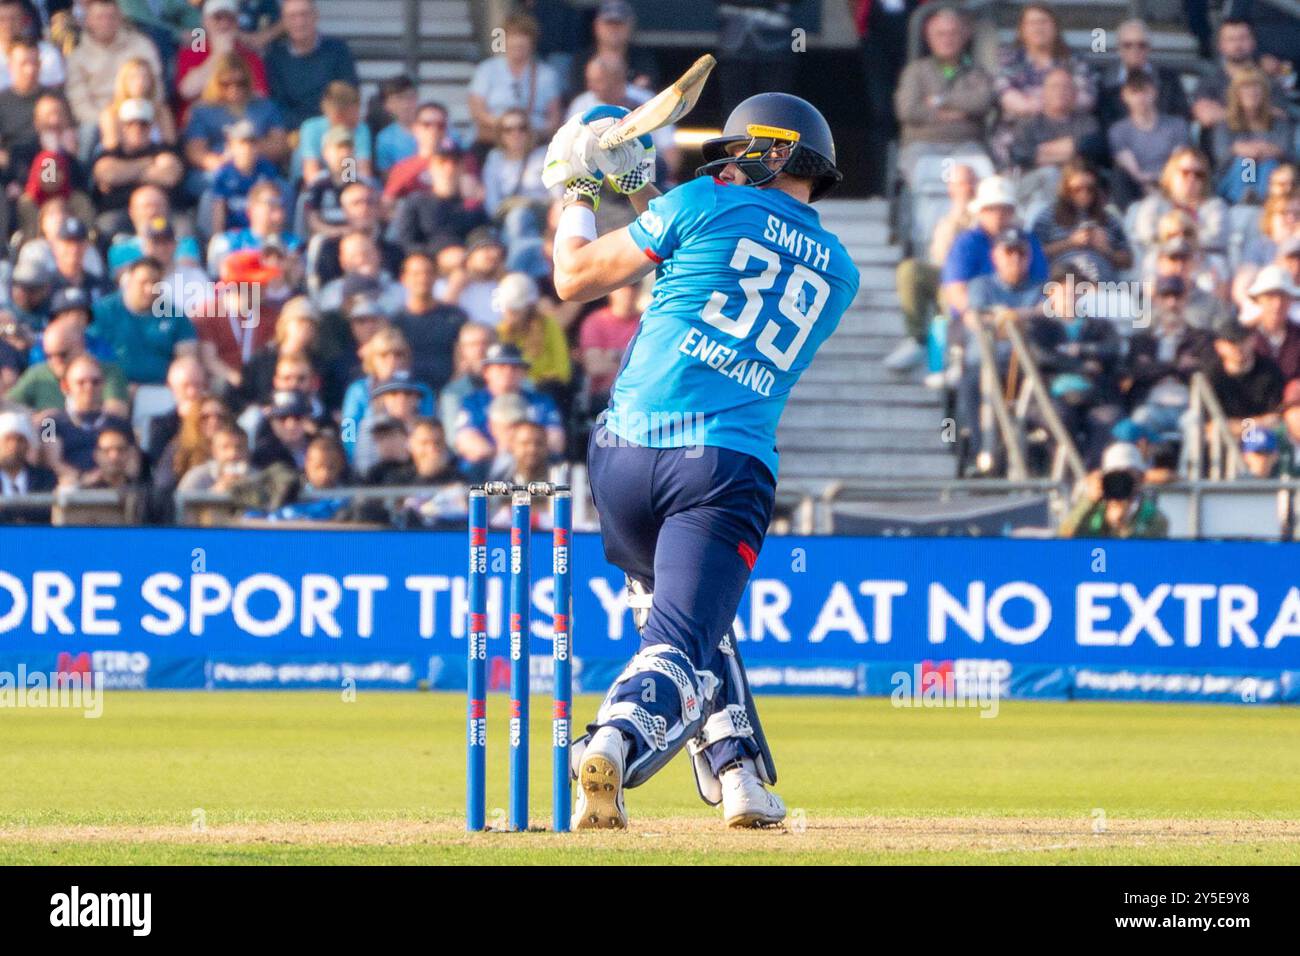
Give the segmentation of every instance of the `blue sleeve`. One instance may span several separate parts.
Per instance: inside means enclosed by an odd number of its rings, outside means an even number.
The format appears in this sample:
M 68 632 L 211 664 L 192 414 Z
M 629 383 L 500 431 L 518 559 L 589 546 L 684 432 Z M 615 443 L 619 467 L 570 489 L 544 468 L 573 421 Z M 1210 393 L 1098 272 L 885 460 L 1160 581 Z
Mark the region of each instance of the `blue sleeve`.
M 368 408 L 370 387 L 368 379 L 363 377 L 351 383 L 347 388 L 341 405 L 340 418 L 342 422 L 352 421 L 354 427 L 342 429 L 342 442 L 350 460 L 355 447 L 357 432 Z
M 628 226 L 629 233 L 640 248 L 655 262 L 661 262 L 671 257 L 680 245 L 711 217 L 716 206 L 716 190 L 720 187 L 709 177 L 698 177 L 650 201 L 649 208 Z
M 539 423 L 548 428 L 563 428 L 563 420 L 553 399 L 546 395 L 538 395 L 536 401 Z
M 1032 280 L 1039 282 L 1047 281 L 1049 272 L 1048 263 L 1039 240 L 1036 236 L 1030 235 L 1031 257 L 1029 276 Z
M 359 160 L 370 160 L 372 156 L 372 138 L 369 126 L 364 122 L 360 122 L 354 131 L 355 158 Z
M 318 160 L 322 159 L 321 147 L 327 124 L 322 117 L 313 117 L 302 124 L 299 133 L 299 154 L 303 160 L 314 159 Z
M 234 183 L 236 177 L 231 175 L 233 167 L 227 164 L 218 168 L 214 174 L 210 189 L 214 198 L 226 200 L 235 192 Z
M 490 437 L 487 412 L 488 402 L 483 401 L 484 393 L 480 392 L 472 392 L 463 399 L 456 426 L 457 431 L 466 428 L 473 428 L 485 436 Z
M 201 104 L 192 110 L 182 140 L 186 143 L 195 139 L 202 139 L 209 149 L 220 149 L 220 146 L 213 146 L 213 139 L 221 134 L 219 123 L 213 123 L 214 113 L 212 109 Z
M 250 113 L 256 106 L 257 114 L 253 119 L 260 135 L 266 135 L 271 129 L 284 128 L 284 121 L 282 113 L 277 104 L 271 99 L 263 98 L 250 105 Z
M 970 240 L 969 233 L 962 233 L 955 240 L 944 263 L 939 284 L 968 281 L 973 276 L 969 265 L 970 253 Z

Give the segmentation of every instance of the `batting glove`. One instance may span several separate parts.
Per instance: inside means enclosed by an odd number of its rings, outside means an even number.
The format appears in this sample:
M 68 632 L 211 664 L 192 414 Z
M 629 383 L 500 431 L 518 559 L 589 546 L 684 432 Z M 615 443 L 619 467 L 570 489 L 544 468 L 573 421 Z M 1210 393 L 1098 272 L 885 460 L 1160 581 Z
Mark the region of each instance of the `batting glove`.
M 594 204 L 598 203 L 601 184 L 608 178 L 619 192 L 629 193 L 641 188 L 653 178 L 654 152 L 652 141 L 647 135 L 609 149 L 599 147 L 599 136 L 629 112 L 625 108 L 613 106 L 597 106 L 568 121 L 554 136 L 548 148 L 543 171 L 543 183 L 548 189 L 563 183 L 568 197 L 574 194 L 590 198 Z

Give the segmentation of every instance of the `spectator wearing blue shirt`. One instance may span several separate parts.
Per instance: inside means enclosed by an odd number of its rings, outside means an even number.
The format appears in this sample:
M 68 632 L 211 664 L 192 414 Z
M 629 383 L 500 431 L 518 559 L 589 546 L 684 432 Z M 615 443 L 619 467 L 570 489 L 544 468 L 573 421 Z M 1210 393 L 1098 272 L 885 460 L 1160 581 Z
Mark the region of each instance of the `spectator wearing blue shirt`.
M 320 114 L 304 121 L 299 130 L 298 150 L 294 158 L 296 168 L 304 182 L 312 182 L 327 165 L 323 150 L 327 136 L 340 129 L 348 131 L 354 149 L 353 158 L 355 166 L 350 172 L 351 179 L 372 177 L 374 172 L 372 139 L 369 126 L 361 122 L 361 100 L 357 87 L 342 81 L 329 84 L 320 102 Z
M 341 81 L 354 85 L 359 83 L 355 63 L 346 42 L 336 38 L 322 36 L 318 29 L 318 14 L 314 0 L 281 0 L 281 19 L 286 34 L 267 48 L 265 61 L 271 96 L 283 108 L 288 125 L 295 129 L 317 113 L 319 104 L 327 86 L 332 82 Z
M 380 94 L 385 112 L 392 119 L 377 135 L 375 141 L 375 165 L 381 176 L 385 176 L 399 162 L 416 154 L 418 149 L 414 128 L 419 110 L 418 91 L 410 76 L 400 75 L 384 81 L 380 88 Z
M 351 461 L 375 390 L 381 383 L 404 382 L 409 389 L 419 394 L 418 414 L 426 416 L 433 413 L 434 397 L 428 386 L 411 378 L 412 354 L 409 344 L 401 331 L 390 325 L 384 325 L 359 349 L 364 375 L 351 383 L 344 395 L 341 411 L 342 435 L 343 445 Z M 366 311 L 382 313 L 382 309 L 372 298 L 364 302 L 354 301 L 349 304 L 349 313 L 354 316 Z
M 968 286 L 972 279 L 993 271 L 992 248 L 994 238 L 1013 224 L 1017 214 L 1015 190 L 1010 181 L 1000 176 L 989 176 L 980 182 L 970 208 L 976 224 L 957 237 L 942 268 L 940 280 L 942 300 L 954 318 L 959 317 L 969 309 Z M 1037 240 L 1029 236 L 1029 277 L 1041 282 L 1047 278 L 1048 266 L 1042 249 Z
M 194 327 L 184 314 L 154 315 L 155 288 L 163 277 L 164 267 L 158 260 L 146 257 L 131 263 L 123 277 L 121 290 L 102 299 L 94 306 L 92 332 L 109 343 L 113 351 L 113 360 L 133 385 L 161 385 L 166 381 L 168 368 L 173 358 L 186 354 L 198 355 L 198 343 Z
M 245 251 L 260 251 L 269 243 L 277 243 L 287 255 L 298 256 L 303 249 L 300 237 L 286 231 L 287 217 L 282 182 L 262 179 L 247 192 L 245 210 L 248 224 L 241 228 L 229 228 L 224 232 L 214 235 L 208 246 L 207 265 L 209 274 L 215 276 L 220 274 L 222 263 L 230 253 Z
M 212 204 L 211 232 L 224 233 L 228 229 L 244 229 L 249 223 L 247 212 L 248 196 L 253 187 L 265 181 L 280 185 L 280 176 L 276 166 L 260 154 L 255 127 L 249 120 L 242 120 L 229 127 L 227 134 L 229 160 L 214 172 L 211 190 Z
M 277 164 L 286 159 L 290 152 L 284 118 L 276 103 L 253 94 L 253 76 L 247 64 L 238 55 L 221 56 L 201 97 L 190 110 L 182 139 L 182 147 L 187 161 L 197 170 L 210 175 L 228 160 L 226 131 L 229 126 L 246 119 L 251 123 L 258 138 L 261 154 Z
M 502 395 L 517 394 L 525 401 L 527 420 L 541 425 L 546 429 L 548 450 L 553 456 L 564 454 L 565 434 L 561 415 L 553 400 L 545 395 L 524 387 L 527 365 L 520 351 L 513 345 L 499 343 L 490 347 L 484 359 L 482 370 L 485 387 L 465 396 L 458 418 L 455 439 L 456 452 L 465 463 L 469 472 L 481 474 L 489 468 L 498 451 L 489 423 L 489 409 L 494 399 Z
M 1005 339 L 1005 324 L 1009 322 L 1022 323 L 1040 312 L 1045 298 L 1042 282 L 1030 276 L 1030 234 L 1013 226 L 1003 231 L 994 241 L 991 255 L 994 271 L 972 278 L 967 287 L 968 309 L 963 316 L 964 330 L 972 332 L 982 325 L 989 327 L 995 338 L 995 356 L 1000 372 L 1005 374 L 1011 353 L 1009 342 Z M 964 462 L 974 462 L 977 471 L 988 471 L 994 463 L 983 454 L 979 417 L 981 351 L 973 341 L 967 344 L 955 399 L 956 418 L 963 437 Z
M 155 185 L 143 185 L 134 189 L 126 211 L 132 232 L 115 236 L 107 252 L 107 263 L 110 276 L 116 279 L 124 268 L 147 254 L 147 234 L 156 231 L 159 220 L 169 224 L 173 221 L 167 193 Z M 200 247 L 192 235 L 178 236 L 174 259 L 176 263 L 201 265 Z M 164 266 L 170 268 L 173 262 L 164 262 Z

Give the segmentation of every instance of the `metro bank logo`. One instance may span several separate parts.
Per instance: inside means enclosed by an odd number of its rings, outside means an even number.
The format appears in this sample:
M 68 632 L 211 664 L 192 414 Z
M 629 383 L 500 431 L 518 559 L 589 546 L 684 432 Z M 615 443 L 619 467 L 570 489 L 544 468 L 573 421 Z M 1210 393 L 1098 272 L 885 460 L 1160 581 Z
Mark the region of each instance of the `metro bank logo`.
M 474 527 L 470 529 L 470 542 L 471 546 L 478 547 L 486 546 L 487 542 L 487 528 Z
M 955 678 L 954 661 L 950 660 L 938 661 L 923 660 L 920 664 L 920 692 L 936 686 L 941 687 L 946 694 L 953 692 L 955 685 Z
M 63 686 L 67 680 L 75 675 L 84 681 L 92 676 L 91 655 L 87 652 L 82 652 L 74 656 L 71 652 L 59 652 L 56 665 L 56 672 L 59 685 Z
M 55 673 L 58 686 L 64 686 L 75 678 L 85 683 L 97 675 L 105 689 L 143 689 L 147 687 L 151 661 L 149 655 L 138 651 L 100 650 L 92 652 L 58 652 Z

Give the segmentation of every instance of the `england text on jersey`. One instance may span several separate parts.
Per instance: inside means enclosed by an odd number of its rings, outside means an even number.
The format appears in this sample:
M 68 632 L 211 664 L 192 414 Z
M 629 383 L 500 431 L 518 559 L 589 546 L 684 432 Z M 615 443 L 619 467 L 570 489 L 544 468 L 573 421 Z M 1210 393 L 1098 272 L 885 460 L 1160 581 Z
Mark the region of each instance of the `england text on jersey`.
M 678 345 L 678 352 L 698 360 L 725 377 L 733 379 L 762 396 L 769 397 L 776 377 L 771 367 L 755 359 L 738 359 L 740 352 L 710 338 L 697 329 L 690 329 Z

